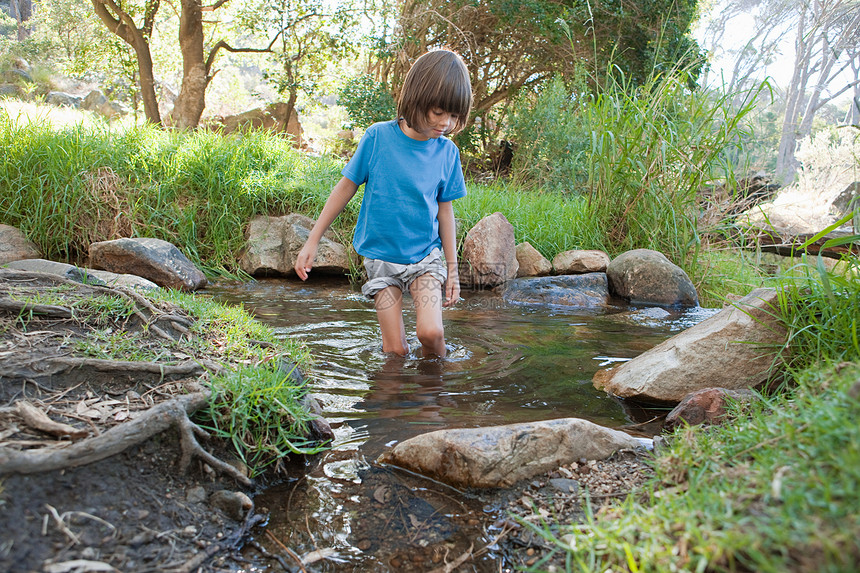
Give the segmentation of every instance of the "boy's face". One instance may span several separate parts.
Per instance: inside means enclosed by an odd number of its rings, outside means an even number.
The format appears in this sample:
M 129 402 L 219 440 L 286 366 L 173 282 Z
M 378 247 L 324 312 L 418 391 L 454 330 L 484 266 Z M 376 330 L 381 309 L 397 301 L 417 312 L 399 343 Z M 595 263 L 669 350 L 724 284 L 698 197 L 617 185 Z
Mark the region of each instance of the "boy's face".
M 413 128 L 404 126 L 404 133 L 414 139 L 424 141 L 438 138 L 449 133 L 457 126 L 458 115 L 447 112 L 439 108 L 431 108 L 428 112 L 424 126 Z

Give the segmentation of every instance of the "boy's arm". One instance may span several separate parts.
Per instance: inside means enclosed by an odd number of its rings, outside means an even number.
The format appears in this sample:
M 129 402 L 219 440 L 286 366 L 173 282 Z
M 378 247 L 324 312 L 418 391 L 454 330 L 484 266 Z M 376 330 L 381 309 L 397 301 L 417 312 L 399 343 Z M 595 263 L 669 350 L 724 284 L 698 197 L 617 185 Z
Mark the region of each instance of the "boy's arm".
M 454 215 L 452 202 L 439 202 L 439 209 L 437 217 L 439 222 L 439 232 L 445 257 L 447 264 L 448 276 L 445 287 L 445 300 L 442 306 L 449 307 L 456 303 L 459 298 L 460 290 L 456 244 L 456 232 Z
M 334 187 L 305 243 L 297 257 L 294 269 L 301 280 L 306 280 L 312 268 L 320 240 L 336 217 L 340 214 L 355 194 L 358 188 L 357 184 L 343 176 Z

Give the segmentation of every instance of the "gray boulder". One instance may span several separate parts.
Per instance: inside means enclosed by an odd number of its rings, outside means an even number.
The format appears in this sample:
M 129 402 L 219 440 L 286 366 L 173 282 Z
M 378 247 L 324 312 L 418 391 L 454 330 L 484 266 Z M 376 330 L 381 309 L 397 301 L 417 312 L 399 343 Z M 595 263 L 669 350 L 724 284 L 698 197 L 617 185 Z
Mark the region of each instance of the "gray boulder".
M 457 487 L 494 488 L 510 486 L 517 482 L 582 459 L 605 459 L 620 449 L 632 449 L 643 445 L 642 441 L 623 432 L 606 428 L 582 419 L 565 418 L 555 420 L 490 427 L 440 430 L 420 435 L 402 442 L 380 456 L 379 461 L 407 469 Z
M 252 276 L 265 276 L 270 275 L 295 276 L 294 265 L 299 252 L 307 239 L 314 224 L 313 219 L 299 214 L 290 214 L 282 217 L 258 216 L 250 220 L 246 233 L 246 246 L 240 258 L 240 268 Z M 349 260 L 347 250 L 344 246 L 333 240 L 333 235 L 329 230 L 320 241 L 313 268 L 317 272 L 336 274 L 345 274 L 349 272 Z
M 549 275 L 552 270 L 552 265 L 541 253 L 528 242 L 517 244 L 515 252 L 518 265 L 516 278 L 527 277 L 539 277 Z
M 133 274 L 147 279 L 162 287 L 186 291 L 195 291 L 207 285 L 206 277 L 179 249 L 169 242 L 153 238 L 123 238 L 115 240 L 93 243 L 89 249 L 90 265 L 95 268 L 121 274 Z
M 7 98 L 23 99 L 26 97 L 26 93 L 23 88 L 15 84 L 5 83 L 0 84 L 0 98 Z
M 770 369 L 778 363 L 777 352 L 787 340 L 787 333 L 777 316 L 777 290 L 761 288 L 694 326 L 671 338 L 618 367 L 598 371 L 593 378 L 594 386 L 617 396 L 645 402 L 677 403 L 690 393 L 706 388 L 719 387 L 733 391 L 757 387 L 767 379 Z
M 38 247 L 24 235 L 24 233 L 15 227 L 7 225 L 0 224 L 0 264 L 2 264 L 17 260 L 37 258 L 41 256 Z
M 601 250 L 569 250 L 558 254 L 554 258 L 552 262 L 553 272 L 559 275 L 572 274 L 593 273 L 597 272 L 601 273 L 606 272 L 607 268 L 610 263 L 610 256 Z
M 81 105 L 82 109 L 88 110 L 103 116 L 109 119 L 128 114 L 129 110 L 125 105 L 119 102 L 110 101 L 100 90 L 92 90 L 84 99 Z
M 45 102 L 48 104 L 60 107 L 66 107 L 77 108 L 81 106 L 82 98 L 64 92 L 52 91 L 45 96 Z
M 606 271 L 609 281 L 610 294 L 626 299 L 633 304 L 649 304 L 665 306 L 698 306 L 698 296 L 693 283 L 682 269 L 671 262 L 661 253 L 647 249 L 638 249 L 625 252 L 609 263 Z
M 551 276 L 545 277 L 514 279 L 505 284 L 502 295 L 505 301 L 514 303 L 536 305 L 557 305 L 592 308 L 598 308 L 606 306 L 609 301 L 609 293 L 606 273 L 589 273 L 587 274 Z
M 294 107 L 287 118 L 289 107 L 287 103 L 281 102 L 276 102 L 264 107 L 247 111 L 237 115 L 215 118 L 205 127 L 221 130 L 224 134 L 253 130 L 263 130 L 278 133 L 285 133 L 291 136 L 297 146 L 301 146 L 303 142 L 303 129 L 299 120 L 297 111 Z
M 496 287 L 516 277 L 519 267 L 516 255 L 516 247 L 513 227 L 502 213 L 496 212 L 481 219 L 467 234 L 463 244 L 462 267 L 460 274 L 460 280 L 463 285 L 477 290 Z

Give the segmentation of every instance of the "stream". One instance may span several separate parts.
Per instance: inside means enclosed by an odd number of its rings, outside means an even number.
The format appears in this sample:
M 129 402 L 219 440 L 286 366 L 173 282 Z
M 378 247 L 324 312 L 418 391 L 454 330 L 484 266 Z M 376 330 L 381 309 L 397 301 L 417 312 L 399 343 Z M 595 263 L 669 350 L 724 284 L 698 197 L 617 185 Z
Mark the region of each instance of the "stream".
M 273 564 L 247 552 L 254 572 L 292 570 L 344 572 L 432 571 L 473 548 L 490 547 L 456 571 L 504 571 L 504 557 L 493 550 L 494 523 L 504 514 L 504 508 L 430 480 L 374 462 L 385 449 L 414 435 L 445 428 L 486 426 L 573 416 L 645 436 L 660 431 L 655 412 L 629 405 L 593 388 L 591 381 L 595 371 L 632 358 L 714 313 L 712 309 L 695 308 L 676 313 L 621 305 L 598 309 L 532 307 L 509 304 L 490 292 L 463 292 L 463 299 L 443 314 L 449 355 L 445 360 L 420 358 L 411 309 L 404 313 L 411 354 L 403 358 L 383 355 L 373 305 L 344 280 L 316 276 L 307 281 L 268 279 L 244 283 L 220 283 L 205 290 L 221 303 L 240 304 L 281 336 L 303 340 L 316 362 L 308 373 L 312 390 L 337 436 L 332 449 L 307 461 L 300 477 L 275 486 L 255 496 L 257 508 L 270 514 L 263 533 L 255 533 L 256 542 L 274 554 L 294 553 L 306 563 L 300 567 L 295 559 Z

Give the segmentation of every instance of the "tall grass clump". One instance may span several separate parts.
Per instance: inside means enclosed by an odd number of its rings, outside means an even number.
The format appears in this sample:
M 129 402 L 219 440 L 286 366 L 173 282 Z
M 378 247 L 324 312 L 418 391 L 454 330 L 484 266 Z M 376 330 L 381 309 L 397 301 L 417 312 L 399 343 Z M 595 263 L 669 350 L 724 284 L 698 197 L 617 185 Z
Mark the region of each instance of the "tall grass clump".
M 516 139 L 515 180 L 531 187 L 546 187 L 587 198 L 586 218 L 596 226 L 610 255 L 635 248 L 651 248 L 661 251 L 680 266 L 693 268 L 698 249 L 699 190 L 709 183 L 733 175 L 732 152 L 741 145 L 746 128 L 745 120 L 763 86 L 739 99 L 739 94 L 707 92 L 690 88 L 690 69 L 681 68 L 653 74 L 644 84 L 634 85 L 619 69 L 611 69 L 597 88 L 589 92 L 582 82 L 566 85 L 558 78 L 531 101 L 523 100 L 511 122 Z
M 16 121 L 0 111 L 0 152 L 7 159 L 0 164 L 0 221 L 20 228 L 38 244 L 47 258 L 77 262 L 84 258 L 91 242 L 128 236 L 155 237 L 173 242 L 194 261 L 209 268 L 234 268 L 238 251 L 242 248 L 244 227 L 255 214 L 281 215 L 291 211 L 318 213 L 338 175 L 339 167 L 335 162 L 307 156 L 293 149 L 287 141 L 275 135 L 257 132 L 225 136 L 210 132 L 167 132 L 144 124 L 116 130 L 103 123 L 54 127 L 46 123 Z M 351 209 L 342 219 L 347 226 L 357 210 Z

